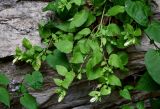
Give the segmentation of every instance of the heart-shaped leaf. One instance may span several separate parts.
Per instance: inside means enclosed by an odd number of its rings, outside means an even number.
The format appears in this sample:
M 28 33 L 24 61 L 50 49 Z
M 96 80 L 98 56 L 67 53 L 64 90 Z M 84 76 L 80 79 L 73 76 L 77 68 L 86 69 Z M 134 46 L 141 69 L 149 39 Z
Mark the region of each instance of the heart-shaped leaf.
M 148 73 L 147 71 L 140 79 L 138 82 L 136 87 L 135 87 L 137 90 L 150 92 L 160 90 L 160 85 L 157 84 L 151 77 Z
M 87 9 L 86 11 L 85 9 L 75 14 L 75 17 L 74 15 L 72 22 L 71 20 L 71 25 L 70 23 L 71 28 L 80 27 L 81 26 L 87 21 L 89 13 Z
M 32 88 L 37 89 L 41 88 L 43 83 L 43 78 L 42 74 L 38 71 L 35 71 L 31 74 L 33 75 L 27 74 L 24 78 L 25 83 L 32 87 Z
M 127 0 L 125 4 L 125 9 L 128 15 L 133 18 L 136 22 L 143 26 L 146 26 L 148 22 L 149 10 L 148 6 L 146 5 L 141 1 L 137 1 Z
M 56 69 L 56 65 L 61 65 L 67 68 L 68 70 L 69 66 L 69 65 L 67 57 L 64 53 L 60 52 L 57 48 L 56 51 L 55 49 L 52 56 L 51 54 L 47 56 L 46 60 L 50 67 L 53 67 L 51 68 Z
M 1 85 L 5 85 L 5 86 L 9 84 L 9 80 L 5 75 L 0 72 L 0 83 Z
M 160 83 L 160 66 L 159 68 L 160 64 L 160 52 L 152 49 L 150 49 L 145 55 L 145 64 L 147 68 L 148 72 L 155 82 L 156 81 L 159 85 Z
M 115 6 L 114 6 L 108 10 L 109 11 L 105 14 L 108 16 L 114 16 L 120 13 L 124 13 L 125 11 L 124 6 L 117 5 Z
M 151 23 L 145 31 L 145 32 L 151 39 L 160 43 L 160 39 L 159 35 L 160 31 L 160 22 L 155 21 L 151 22 Z
M 68 40 L 60 40 L 60 41 L 55 43 L 55 45 L 59 51 L 60 50 L 62 52 L 66 53 L 70 53 L 72 50 L 73 46 L 73 42 L 72 42 Z

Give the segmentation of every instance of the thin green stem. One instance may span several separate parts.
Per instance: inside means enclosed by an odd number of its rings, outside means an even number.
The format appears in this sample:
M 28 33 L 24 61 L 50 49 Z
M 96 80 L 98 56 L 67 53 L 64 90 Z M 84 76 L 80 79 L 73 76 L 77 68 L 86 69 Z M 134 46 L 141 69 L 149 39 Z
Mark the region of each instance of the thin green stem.
M 102 14 L 100 23 L 97 31 L 100 31 L 98 30 L 102 29 L 103 22 L 105 10 L 106 8 L 106 3 L 105 6 L 104 6 Z

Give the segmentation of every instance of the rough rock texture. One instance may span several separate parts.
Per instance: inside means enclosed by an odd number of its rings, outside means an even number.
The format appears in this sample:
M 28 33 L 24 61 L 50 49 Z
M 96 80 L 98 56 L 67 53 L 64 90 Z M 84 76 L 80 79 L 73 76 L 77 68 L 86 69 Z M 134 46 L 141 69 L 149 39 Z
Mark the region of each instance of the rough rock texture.
M 32 68 L 28 65 L 25 64 L 15 65 L 12 64 L 12 59 L 14 59 L 10 56 L 14 55 L 16 46 L 21 46 L 21 42 L 24 37 L 26 37 L 31 40 L 34 44 L 41 44 L 37 29 L 37 25 L 40 20 L 46 18 L 46 13 L 44 13 L 40 10 L 47 4 L 44 2 L 36 1 L 32 1 L 32 0 L 16 2 L 16 0 L 0 0 L 0 72 L 5 72 L 10 79 L 11 80 L 16 80 L 16 82 L 18 82 L 22 81 L 23 77 L 23 75 L 27 73 L 32 71 Z M 103 102 L 95 104 L 90 104 L 89 101 L 88 92 L 95 86 L 94 82 L 83 81 L 79 82 L 75 82 L 70 89 L 65 99 L 62 103 L 58 103 L 57 100 L 57 96 L 54 94 L 55 86 L 53 83 L 52 77 L 56 75 L 54 71 L 50 70 L 50 68 L 44 67 L 42 71 L 45 77 L 45 81 L 44 88 L 40 91 L 37 92 L 31 91 L 31 94 L 36 97 L 39 104 L 40 104 L 40 108 L 45 109 L 104 109 L 113 108 L 113 105 L 118 107 L 121 103 L 125 102 L 122 98 L 121 100 L 115 91 L 112 95 L 111 95 L 105 98 L 104 98 Z M 144 54 L 149 48 L 153 48 L 154 46 L 149 44 L 150 43 L 147 37 L 143 37 L 140 45 L 128 48 L 128 53 L 130 54 L 129 63 L 128 67 L 130 68 L 130 74 L 128 76 L 132 75 L 134 77 L 135 74 L 140 72 L 144 70 Z M 137 96 L 138 97 L 140 98 L 146 94 L 146 93 L 143 94 L 135 94 L 135 100 Z M 21 109 L 23 108 L 14 107 L 11 109 Z M 121 78 L 125 78 L 126 76 L 121 74 Z M 160 4 L 160 0 L 156 0 L 158 1 L 156 2 Z M 159 7 L 156 11 L 160 10 L 160 8 Z
M 45 20 L 47 17 L 46 13 L 42 12 L 42 8 L 48 4 L 45 2 L 35 1 L 29 0 L 31 1 L 23 1 L 17 2 L 17 0 L 0 0 L 0 72 L 5 72 L 11 80 L 15 80 L 18 82 L 20 82 L 23 78 L 22 74 L 23 75 L 33 70 L 32 69 L 30 66 L 29 66 L 25 64 L 18 66 L 20 65 L 13 65 L 12 63 L 12 59 L 7 60 L 10 56 L 14 55 L 15 51 L 15 49 L 17 46 L 21 47 L 22 45 L 22 39 L 25 37 L 29 39 L 33 44 L 37 44 L 40 45 L 41 43 L 41 39 L 40 39 L 38 31 L 37 32 L 38 27 L 38 23 L 43 19 Z M 44 100 L 45 102 L 47 97 L 45 93 L 47 93 L 48 97 L 49 96 L 51 95 L 46 91 L 41 95 L 34 94 L 38 96 L 37 99 L 40 104 L 44 102 Z M 45 94 L 44 98 L 43 95 L 43 94 Z M 38 98 L 40 97 L 41 99 Z
M 158 0 L 154 0 L 158 5 L 158 9 L 157 7 L 156 12 L 159 12 L 160 8 L 160 1 Z
M 0 58 L 13 55 L 15 52 L 16 45 L 17 46 L 21 46 L 22 39 L 25 37 L 26 37 L 31 40 L 34 44 L 40 44 L 40 38 L 37 29 L 38 22 L 44 18 L 46 14 L 42 12 L 42 6 L 43 8 L 46 4 L 47 3 L 39 2 L 34 2 L 28 1 L 15 3 L 17 2 L 14 0 L 0 0 Z

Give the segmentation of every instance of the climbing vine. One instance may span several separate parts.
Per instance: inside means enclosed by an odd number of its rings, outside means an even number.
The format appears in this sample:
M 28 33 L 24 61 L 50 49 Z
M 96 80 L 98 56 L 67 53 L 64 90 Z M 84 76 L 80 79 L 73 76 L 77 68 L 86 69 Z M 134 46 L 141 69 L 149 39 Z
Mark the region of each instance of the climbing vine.
M 17 47 L 15 58 L 13 62 L 24 61 L 32 65 L 35 71 L 31 75 L 27 74 L 24 78 L 24 82 L 20 85 L 23 90 L 19 91 L 24 95 L 20 99 L 22 105 L 28 109 L 37 109 L 38 107 L 34 97 L 29 94 L 26 87 L 30 87 L 34 89 L 38 89 L 42 87 L 43 81 L 43 77 L 39 70 L 40 70 L 41 66 L 44 61 L 54 70 L 59 74 L 59 78 L 53 77 L 54 82 L 58 87 L 55 92 L 59 95 L 58 101 L 61 102 L 67 94 L 67 90 L 74 80 L 79 80 L 86 79 L 90 81 L 97 81 L 97 86 L 88 94 L 91 97 L 90 102 L 96 102 L 101 101 L 102 97 L 111 94 L 113 90 L 119 90 L 119 94 L 126 99 L 132 100 L 130 90 L 154 91 L 160 89 L 159 85 L 160 83 L 160 78 L 159 74 L 160 70 L 159 63 L 160 65 L 160 53 L 156 42 L 160 42 L 160 38 L 158 35 L 160 32 L 160 22 L 157 20 L 152 18 L 153 14 L 151 8 L 151 0 L 56 0 L 50 3 L 42 10 L 54 12 L 55 16 L 54 18 L 50 18 L 49 21 L 44 21 L 39 24 L 39 33 L 42 39 L 44 47 L 32 45 L 28 39 L 23 39 L 23 45 L 26 50 L 24 51 Z M 130 71 L 127 67 L 128 61 L 128 55 L 126 48 L 139 44 L 142 38 L 142 34 L 146 34 L 153 44 L 155 45 L 156 49 L 150 49 L 145 56 L 145 63 L 148 71 L 142 76 L 136 87 L 125 85 L 117 75 L 117 72 L 126 73 Z M 4 87 L 0 89 L 6 93 L 5 100 L 0 97 L 0 101 L 9 107 L 9 95 Z M 143 101 L 139 101 L 136 106 L 139 109 L 144 109 L 144 105 Z M 133 107 L 128 105 L 123 105 L 121 109 L 133 109 Z M 7 78 L 5 81 L 2 80 L 4 86 L 8 84 Z M 26 105 L 30 102 L 33 106 Z M 146 85 L 147 82 L 149 86 Z M 1 85 L 1 78 L 0 83 Z

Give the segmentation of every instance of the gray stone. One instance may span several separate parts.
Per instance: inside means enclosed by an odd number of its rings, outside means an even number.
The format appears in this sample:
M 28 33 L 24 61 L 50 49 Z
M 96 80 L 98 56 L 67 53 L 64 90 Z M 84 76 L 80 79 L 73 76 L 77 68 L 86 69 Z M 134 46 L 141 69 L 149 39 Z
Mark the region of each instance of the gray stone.
M 0 65 L 0 72 L 5 73 L 5 76 L 6 74 L 11 81 L 14 80 L 18 81 L 22 81 L 23 77 L 23 75 L 24 75 L 32 71 L 32 68 L 26 65 L 27 64 L 22 64 L 19 66 L 15 65 L 11 62 L 6 62 L 4 63 L 0 61 L 1 62 Z
M 46 3 L 40 2 L 19 2 L 15 4 L 15 1 L 13 0 L 6 0 L 4 1 L 0 1 L 0 41 L 0 58 L 2 58 L 8 56 L 14 55 L 15 51 L 15 49 L 18 45 L 20 48 L 22 44 L 21 43 L 23 38 L 25 37 L 29 39 L 33 44 L 37 44 L 39 45 L 41 44 L 41 40 L 39 36 L 39 34 L 37 30 L 38 28 L 38 24 L 40 21 L 41 20 L 46 18 L 46 13 L 42 12 L 42 8 L 46 5 Z M 6 5 L 9 7 L 5 8 L 4 8 Z M 3 7 L 4 9 L 2 9 Z
M 11 7 L 15 5 L 17 0 L 0 0 L 0 11 L 7 8 Z
M 160 12 L 160 0 L 154 0 L 158 6 L 156 9 L 156 12 Z
M 81 106 L 73 108 L 74 109 L 91 109 L 91 106 L 89 105 L 85 106 Z
M 51 89 L 43 90 L 45 91 L 31 93 L 35 98 L 36 96 L 36 99 L 37 103 L 41 105 L 42 104 L 49 100 L 50 97 L 54 94 L 55 88 L 49 88 Z

